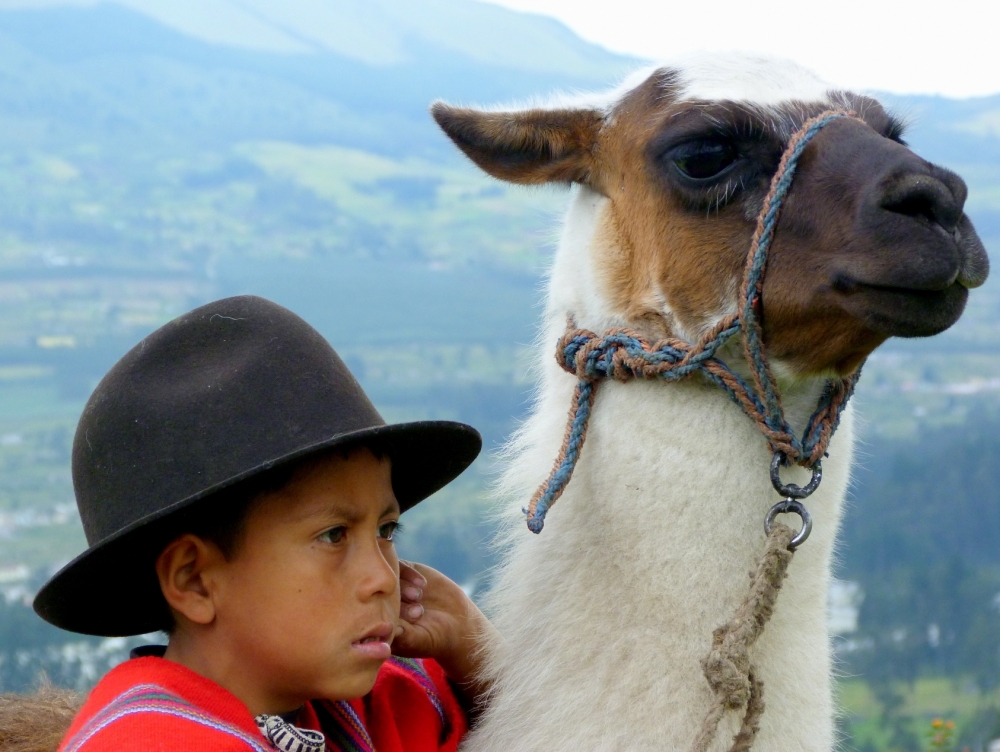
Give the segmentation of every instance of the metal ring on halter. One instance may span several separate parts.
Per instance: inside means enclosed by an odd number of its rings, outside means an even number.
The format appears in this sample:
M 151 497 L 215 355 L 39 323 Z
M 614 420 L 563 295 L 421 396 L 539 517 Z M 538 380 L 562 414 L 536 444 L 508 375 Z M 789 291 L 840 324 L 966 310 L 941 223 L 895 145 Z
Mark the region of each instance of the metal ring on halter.
M 780 477 L 780 467 L 788 461 L 783 452 L 778 451 L 773 454 L 770 470 L 770 478 L 773 486 L 779 495 L 793 499 L 804 499 L 811 495 L 819 486 L 822 479 L 822 470 L 821 461 L 818 460 L 812 468 L 812 476 L 809 482 L 804 486 L 799 486 L 795 484 L 783 484 Z
M 802 526 L 799 532 L 790 542 L 788 546 L 789 550 L 794 550 L 808 538 L 813 526 L 811 514 L 801 502 L 791 497 L 774 505 L 768 513 L 765 520 L 765 531 L 770 535 L 775 517 L 779 514 L 796 514 L 802 519 Z

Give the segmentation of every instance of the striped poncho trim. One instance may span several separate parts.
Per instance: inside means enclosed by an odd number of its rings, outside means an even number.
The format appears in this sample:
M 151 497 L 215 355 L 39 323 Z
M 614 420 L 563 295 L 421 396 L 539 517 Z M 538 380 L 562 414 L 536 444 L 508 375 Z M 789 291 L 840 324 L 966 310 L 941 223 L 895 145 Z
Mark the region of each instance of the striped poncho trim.
M 327 752 L 374 752 L 374 745 L 363 722 L 348 701 L 321 701 L 312 703 L 326 738 Z
M 273 747 L 262 737 L 255 736 L 234 725 L 221 720 L 159 685 L 147 683 L 135 686 L 116 697 L 83 725 L 62 747 L 62 752 L 79 752 L 90 739 L 107 727 L 124 718 L 137 714 L 150 713 L 179 718 L 228 735 L 242 742 L 254 752 L 273 752 Z M 313 705 L 325 736 L 327 752 L 375 752 L 372 739 L 358 713 L 349 701 L 313 701 Z M 392 657 L 390 661 L 411 676 L 423 690 L 440 718 L 442 739 L 450 733 L 450 724 L 436 686 L 420 660 Z
M 419 659 L 413 659 L 393 657 L 391 661 L 411 674 L 425 692 L 429 700 L 435 709 L 441 721 L 442 727 L 442 738 L 450 734 L 450 724 L 436 686 Z
M 142 684 L 134 687 L 118 696 L 83 725 L 63 746 L 62 752 L 77 752 L 95 735 L 113 723 L 128 716 L 144 713 L 161 714 L 183 719 L 237 738 L 256 752 L 274 752 L 263 738 L 252 736 L 236 726 L 225 722 L 205 712 L 182 698 L 155 684 Z
M 327 752 L 375 752 L 372 740 L 361 718 L 348 701 L 322 701 L 313 703 L 323 731 L 326 736 Z M 441 721 L 441 739 L 445 738 L 450 732 L 450 724 L 437 689 L 420 660 L 392 657 L 390 661 L 413 677 L 425 692 Z

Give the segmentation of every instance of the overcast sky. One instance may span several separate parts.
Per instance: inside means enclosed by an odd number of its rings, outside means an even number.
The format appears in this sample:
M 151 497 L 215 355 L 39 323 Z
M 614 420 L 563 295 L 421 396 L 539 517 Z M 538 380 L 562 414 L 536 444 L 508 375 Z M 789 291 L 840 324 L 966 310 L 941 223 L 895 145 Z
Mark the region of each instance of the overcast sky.
M 960 97 L 1000 93 L 1000 2 L 996 0 L 833 0 L 828 2 L 719 0 L 487 0 L 512 8 L 547 14 L 560 19 L 582 37 L 616 51 L 654 59 L 694 49 L 757 51 L 792 58 L 814 69 L 833 84 L 856 89 L 875 89 L 901 93 L 934 93 Z

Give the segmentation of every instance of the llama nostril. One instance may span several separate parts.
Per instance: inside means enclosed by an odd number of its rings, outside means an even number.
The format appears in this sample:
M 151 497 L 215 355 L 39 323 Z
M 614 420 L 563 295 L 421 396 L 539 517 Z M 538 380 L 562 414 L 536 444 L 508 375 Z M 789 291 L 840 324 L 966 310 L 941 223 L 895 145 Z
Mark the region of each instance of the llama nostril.
M 890 184 L 886 189 L 879 202 L 881 209 L 916 219 L 922 219 L 938 225 L 950 234 L 954 233 L 962 217 L 963 202 L 941 181 L 928 175 L 920 174 L 909 174 Z

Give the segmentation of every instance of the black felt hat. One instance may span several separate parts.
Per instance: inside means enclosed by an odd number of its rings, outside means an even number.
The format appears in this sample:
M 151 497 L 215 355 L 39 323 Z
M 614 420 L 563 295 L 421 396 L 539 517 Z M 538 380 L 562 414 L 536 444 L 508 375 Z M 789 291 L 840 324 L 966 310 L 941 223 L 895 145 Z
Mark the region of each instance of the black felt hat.
M 72 460 L 74 488 L 89 548 L 46 583 L 33 602 L 37 613 L 52 624 L 75 632 L 111 636 L 139 634 L 162 628 L 164 606 L 152 564 L 154 533 L 182 509 L 197 515 L 193 503 L 210 504 L 220 491 L 260 473 L 324 449 L 366 444 L 391 458 L 393 490 L 404 511 L 444 486 L 469 466 L 481 450 L 481 438 L 474 428 L 456 422 L 430 421 L 386 425 L 342 360 L 317 331 L 291 311 L 259 297 L 239 296 L 214 302 L 171 321 L 135 346 L 104 377 L 85 406 L 75 436 Z

